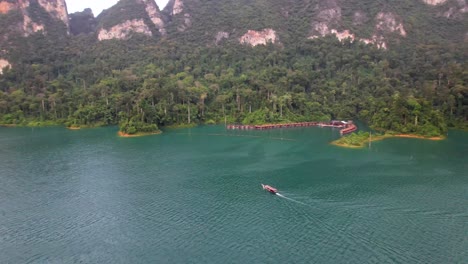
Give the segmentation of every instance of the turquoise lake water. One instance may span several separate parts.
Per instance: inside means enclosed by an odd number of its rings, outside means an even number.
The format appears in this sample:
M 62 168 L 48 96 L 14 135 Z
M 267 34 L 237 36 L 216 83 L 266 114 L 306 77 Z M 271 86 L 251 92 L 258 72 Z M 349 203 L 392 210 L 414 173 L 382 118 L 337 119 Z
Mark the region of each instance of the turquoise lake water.
M 339 136 L 339 131 L 326 128 L 303 128 L 266 131 L 227 131 L 221 126 L 205 126 L 189 129 L 169 130 L 160 135 L 136 138 L 120 138 L 116 136 L 117 128 L 105 128 L 71 131 L 61 128 L 0 128 L 0 263 L 468 263 L 468 132 L 450 131 L 448 139 L 443 141 L 396 138 L 374 143 L 368 148 L 355 150 L 333 146 L 328 143 Z M 260 183 L 274 185 L 285 198 L 272 195 L 261 189 Z

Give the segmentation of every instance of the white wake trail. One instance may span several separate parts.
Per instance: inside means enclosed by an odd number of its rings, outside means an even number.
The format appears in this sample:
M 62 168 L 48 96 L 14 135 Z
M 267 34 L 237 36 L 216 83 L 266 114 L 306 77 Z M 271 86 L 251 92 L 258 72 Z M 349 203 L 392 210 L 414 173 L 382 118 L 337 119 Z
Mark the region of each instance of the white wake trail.
M 279 193 L 276 193 L 276 195 L 282 198 L 286 199 L 290 201 L 304 205 L 308 205 L 304 203 L 293 199 L 285 196 Z

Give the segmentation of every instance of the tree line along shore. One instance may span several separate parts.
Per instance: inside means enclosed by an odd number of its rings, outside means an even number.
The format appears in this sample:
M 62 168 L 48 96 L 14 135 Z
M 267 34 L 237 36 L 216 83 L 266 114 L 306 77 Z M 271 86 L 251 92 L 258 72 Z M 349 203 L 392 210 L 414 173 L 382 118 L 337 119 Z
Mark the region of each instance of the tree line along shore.
M 463 47 L 438 45 L 400 46 L 393 51 L 385 51 L 357 42 L 341 42 L 333 38 L 310 40 L 283 47 L 272 45 L 253 47 L 230 44 L 220 47 L 177 47 L 174 42 L 156 42 L 137 36 L 127 41 L 94 43 L 86 38 L 75 38 L 51 47 L 46 37 L 35 36 L 34 53 L 20 58 L 13 68 L 5 69 L 0 78 L 0 124 L 37 126 L 59 124 L 72 128 L 118 125 L 122 133 L 131 134 L 158 132 L 159 128 L 187 124 L 237 123 L 251 125 L 272 123 L 341 120 L 349 118 L 361 120 L 371 127 L 402 134 L 413 134 L 429 137 L 444 136 L 449 127 L 466 128 L 468 115 L 466 64 Z

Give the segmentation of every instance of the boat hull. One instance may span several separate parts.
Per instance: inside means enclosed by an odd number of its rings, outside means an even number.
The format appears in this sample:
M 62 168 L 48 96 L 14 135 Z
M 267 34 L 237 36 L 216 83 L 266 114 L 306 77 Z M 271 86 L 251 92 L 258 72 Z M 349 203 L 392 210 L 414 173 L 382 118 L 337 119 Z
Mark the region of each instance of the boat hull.
M 277 193 L 277 189 L 268 185 L 261 184 L 262 188 L 267 191 L 271 193 L 271 194 L 275 194 Z

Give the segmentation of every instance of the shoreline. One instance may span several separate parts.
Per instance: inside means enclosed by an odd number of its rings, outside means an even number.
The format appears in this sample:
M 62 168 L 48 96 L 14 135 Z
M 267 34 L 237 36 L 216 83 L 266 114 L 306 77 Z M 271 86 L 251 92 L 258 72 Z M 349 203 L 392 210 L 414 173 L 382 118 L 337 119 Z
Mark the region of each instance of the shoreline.
M 412 134 L 395 134 L 397 135 L 393 135 L 393 137 L 405 138 L 409 138 L 422 139 L 429 140 L 438 141 L 446 139 L 447 138 L 442 136 L 434 137 L 425 137 L 420 135 Z
M 394 135 L 386 134 L 384 135 L 376 136 L 371 138 L 370 142 L 375 142 L 384 140 L 390 138 L 404 138 L 421 139 L 425 140 L 438 141 L 444 140 L 447 138 L 442 136 L 436 137 L 425 137 L 420 135 L 412 134 L 396 134 Z M 362 141 L 359 146 L 357 145 L 352 145 L 336 142 L 340 139 L 330 142 L 331 146 L 332 145 L 340 147 L 356 149 L 360 148 L 364 148 L 369 142 L 369 140 Z
M 198 126 L 198 124 L 194 123 L 190 123 L 192 124 L 179 124 L 164 126 L 161 128 L 166 129 L 179 129 L 190 128 L 194 128 Z
M 139 133 L 133 134 L 127 134 L 121 131 L 117 131 L 119 132 L 117 133 L 119 137 L 128 138 L 140 137 L 144 136 L 157 135 L 162 133 L 162 131 L 152 132 Z
M 27 124 L 0 124 L 0 127 L 11 128 L 37 128 L 54 127 L 59 127 L 64 125 L 56 123 L 40 124 L 35 124 L 29 123 Z
M 65 127 L 69 130 L 81 130 L 81 127 L 76 126 L 73 126 L 69 127 Z
M 364 144 L 360 146 L 352 145 L 350 145 L 339 143 L 333 141 L 331 142 L 330 143 L 330 144 L 338 147 L 346 148 L 359 149 L 364 147 Z

